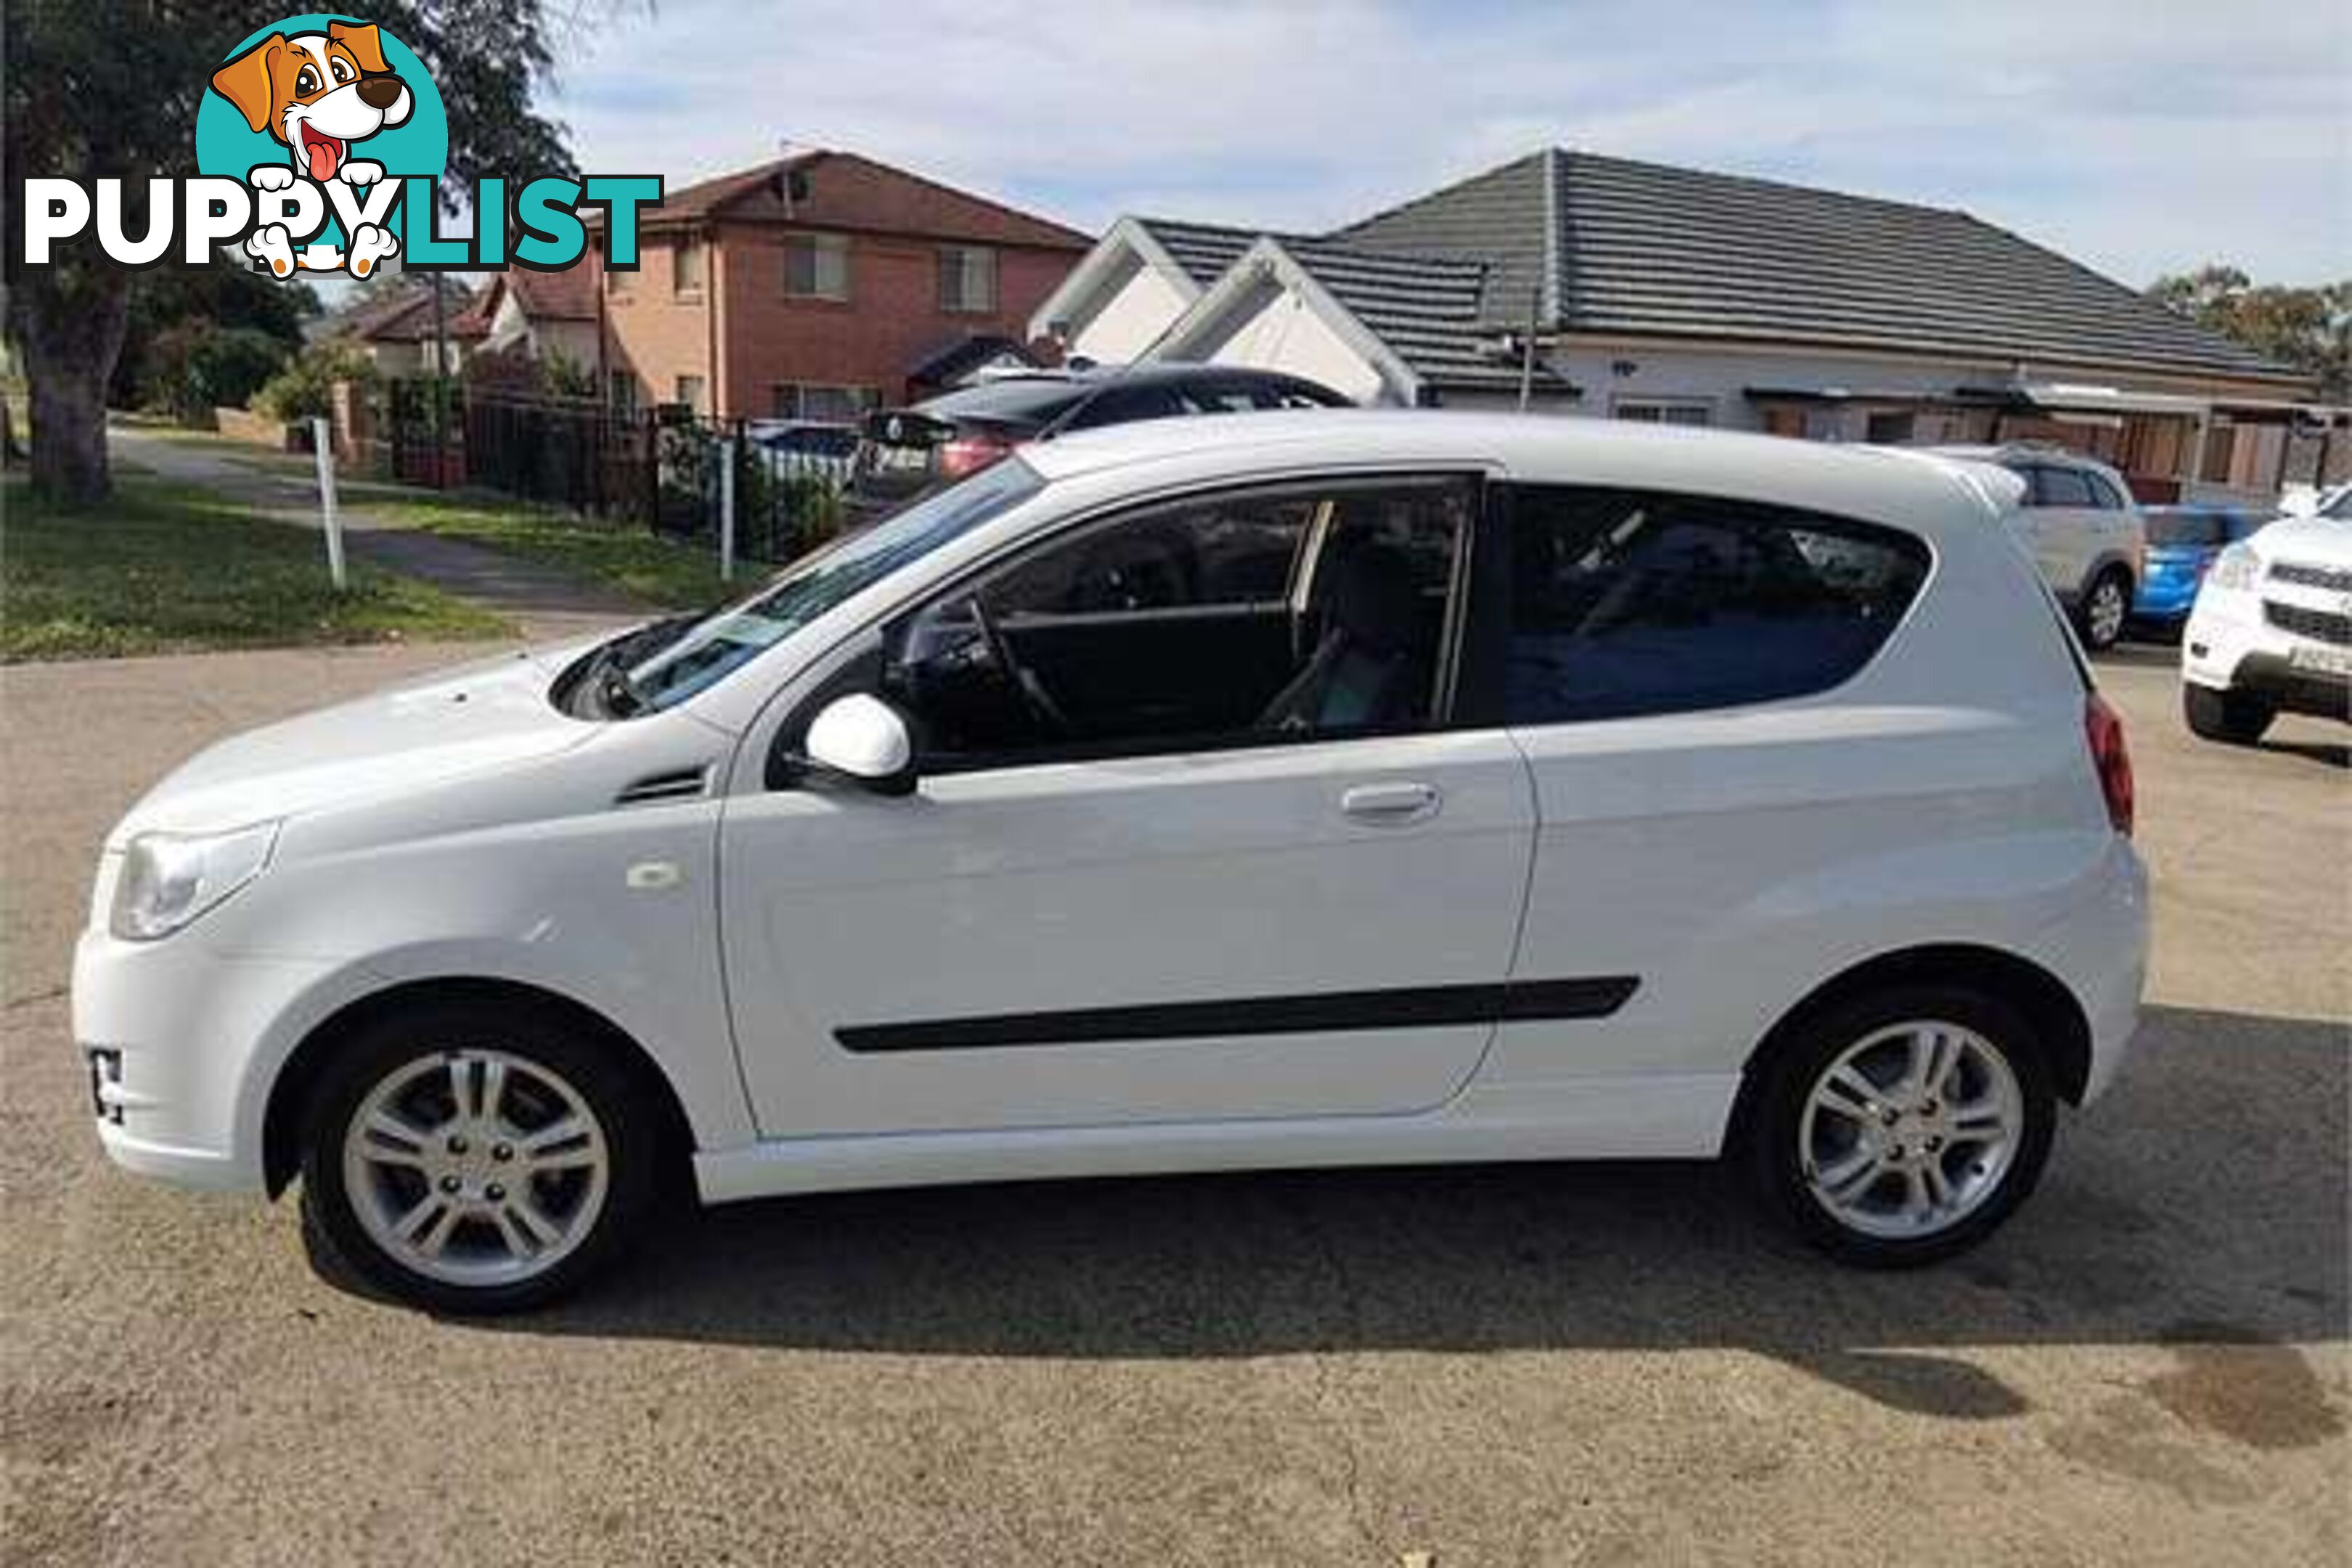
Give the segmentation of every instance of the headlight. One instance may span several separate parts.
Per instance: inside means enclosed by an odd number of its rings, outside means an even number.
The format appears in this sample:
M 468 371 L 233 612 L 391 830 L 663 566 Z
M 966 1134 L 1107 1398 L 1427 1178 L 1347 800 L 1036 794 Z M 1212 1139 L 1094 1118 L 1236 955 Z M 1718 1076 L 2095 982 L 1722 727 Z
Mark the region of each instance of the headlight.
M 2239 542 L 2225 548 L 2215 560 L 2206 574 L 2205 583 L 2228 593 L 2252 591 L 2259 584 L 2264 565 L 2258 554 L 2247 544 Z
M 256 877 L 267 866 L 279 826 L 272 822 L 216 835 L 187 836 L 159 833 L 142 834 L 130 842 L 118 882 L 109 924 L 113 936 L 129 941 L 153 941 L 181 929 Z

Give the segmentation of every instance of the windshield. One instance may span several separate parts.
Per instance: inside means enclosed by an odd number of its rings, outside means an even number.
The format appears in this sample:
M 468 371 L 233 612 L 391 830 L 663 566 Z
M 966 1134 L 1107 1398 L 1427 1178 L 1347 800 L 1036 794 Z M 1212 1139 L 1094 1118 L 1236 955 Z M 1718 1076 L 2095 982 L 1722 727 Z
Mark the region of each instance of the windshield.
M 624 689 L 637 712 L 669 708 L 717 682 L 858 592 L 1036 494 L 1044 481 L 1018 459 L 1001 462 L 961 483 L 927 497 L 866 531 L 846 534 L 794 563 L 757 595 L 679 627 L 676 636 L 663 638 L 628 667 Z

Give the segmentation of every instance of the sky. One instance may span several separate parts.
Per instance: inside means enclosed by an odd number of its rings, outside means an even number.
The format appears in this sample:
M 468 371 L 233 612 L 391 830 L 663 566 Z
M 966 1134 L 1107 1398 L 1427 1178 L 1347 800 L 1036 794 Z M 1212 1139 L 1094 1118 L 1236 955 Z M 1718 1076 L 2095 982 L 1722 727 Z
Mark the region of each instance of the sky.
M 592 6 L 559 37 L 559 72 L 541 107 L 567 123 L 583 170 L 663 173 L 673 184 L 765 161 L 785 142 L 852 150 L 1096 232 L 1123 212 L 1305 231 L 1331 226 L 1549 144 L 1966 209 L 2133 285 L 2220 258 L 2270 282 L 2308 283 L 2352 276 L 2352 0 L 1767 0 L 1737 5 L 1708 0 L 887 0 L 856 7 L 782 0 L 621 0 L 617 10 Z

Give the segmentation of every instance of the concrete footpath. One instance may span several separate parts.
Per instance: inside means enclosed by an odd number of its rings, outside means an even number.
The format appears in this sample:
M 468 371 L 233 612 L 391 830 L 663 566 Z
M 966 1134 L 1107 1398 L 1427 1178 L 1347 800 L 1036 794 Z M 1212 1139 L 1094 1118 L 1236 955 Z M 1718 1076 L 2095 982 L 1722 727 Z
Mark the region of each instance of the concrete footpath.
M 611 590 L 541 564 L 457 540 L 443 538 L 393 521 L 369 504 L 368 492 L 386 493 L 387 486 L 364 484 L 340 488 L 338 510 L 351 557 L 425 581 L 515 621 L 528 642 L 556 640 L 646 616 L 647 607 Z M 238 461 L 230 452 L 129 426 L 114 426 L 108 436 L 114 455 L 172 481 L 207 489 L 276 520 L 316 529 L 321 523 L 315 480 Z

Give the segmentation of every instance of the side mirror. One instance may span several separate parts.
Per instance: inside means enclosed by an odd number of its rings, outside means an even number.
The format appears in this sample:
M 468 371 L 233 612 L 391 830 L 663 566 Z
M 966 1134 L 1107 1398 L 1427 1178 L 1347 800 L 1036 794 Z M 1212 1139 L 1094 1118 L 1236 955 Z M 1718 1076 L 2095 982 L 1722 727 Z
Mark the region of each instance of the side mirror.
M 818 712 L 806 732 L 801 762 L 808 769 L 881 795 L 901 795 L 912 793 L 918 779 L 912 739 L 904 717 L 890 705 L 869 694 L 853 693 L 837 698 Z

